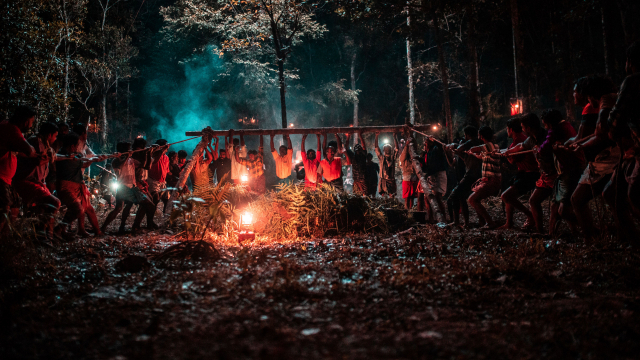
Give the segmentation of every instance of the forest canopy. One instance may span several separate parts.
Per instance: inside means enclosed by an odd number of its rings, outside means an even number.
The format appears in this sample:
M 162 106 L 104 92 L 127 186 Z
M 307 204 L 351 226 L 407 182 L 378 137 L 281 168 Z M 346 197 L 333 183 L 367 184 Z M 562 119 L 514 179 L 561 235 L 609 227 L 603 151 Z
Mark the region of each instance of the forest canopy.
M 452 3 L 437 1 L 328 1 L 312 3 L 292 0 L 156 0 L 142 1 L 107 0 L 3 1 L 0 100 L 4 119 L 17 105 L 28 104 L 39 111 L 38 121 L 49 120 L 89 123 L 90 140 L 108 149 L 117 141 L 144 135 L 179 140 L 185 130 L 198 130 L 205 126 L 221 129 L 239 127 L 238 118 L 256 118 L 262 128 L 278 128 L 292 123 L 297 126 L 370 125 L 417 123 L 450 125 L 449 136 L 456 136 L 464 124 L 502 124 L 515 97 L 522 100 L 524 111 L 553 107 L 561 110 L 572 121 L 577 117 L 570 93 L 577 78 L 591 74 L 607 74 L 618 84 L 624 76 L 624 48 L 638 38 L 638 5 L 631 1 L 608 3 L 596 1 L 548 1 L 532 3 L 514 0 L 489 2 L 469 0 Z

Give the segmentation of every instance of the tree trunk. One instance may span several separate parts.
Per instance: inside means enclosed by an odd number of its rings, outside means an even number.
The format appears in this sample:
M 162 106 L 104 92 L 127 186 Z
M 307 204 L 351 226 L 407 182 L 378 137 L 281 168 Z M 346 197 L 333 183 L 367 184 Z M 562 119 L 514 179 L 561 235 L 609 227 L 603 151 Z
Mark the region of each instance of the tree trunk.
M 476 86 L 478 98 L 479 110 L 480 114 L 484 111 L 482 99 L 482 96 L 480 92 L 479 68 L 479 64 L 477 51 L 475 52 L 474 53 L 474 60 L 476 75 Z
M 573 46 L 573 37 L 571 31 L 566 31 L 566 39 L 567 49 L 562 52 L 562 59 L 564 70 L 564 75 L 565 77 L 563 89 L 564 98 L 566 113 L 566 120 L 575 125 L 576 115 L 576 111 L 572 91 L 574 84 L 575 75 L 573 70 L 575 61 Z
M 615 54 L 614 50 L 612 46 L 613 43 L 610 37 L 610 26 L 611 22 L 610 21 L 611 17 L 610 13 L 605 6 L 602 6 L 601 9 L 602 24 L 603 42 L 604 54 L 605 70 L 605 74 L 609 76 L 612 74 L 616 73 L 615 64 Z
M 282 128 L 287 128 L 288 126 L 286 108 L 286 101 L 285 97 L 286 91 L 285 87 L 284 68 L 284 59 L 279 57 L 278 60 L 278 68 L 279 82 L 280 90 L 281 110 L 281 114 Z
M 127 81 L 127 101 L 126 118 L 129 126 L 130 132 L 129 138 L 132 138 L 132 131 L 133 125 L 130 116 L 130 83 L 131 82 Z
M 409 95 L 409 123 L 414 126 L 415 122 L 415 105 L 414 90 L 413 75 L 412 71 L 413 67 L 412 68 L 411 47 L 411 42 L 408 36 L 406 40 L 407 64 L 408 79 Z M 407 26 L 410 27 L 410 17 L 411 16 L 407 15 Z
M 107 92 L 103 91 L 101 99 L 101 105 L 100 124 L 102 129 L 101 136 L 101 140 L 103 145 L 107 144 L 108 131 L 107 116 L 106 108 L 107 100 Z
M 510 0 L 511 8 L 512 32 L 514 63 L 515 91 L 515 98 L 522 97 L 522 105 L 524 113 L 529 111 L 529 105 L 528 96 L 519 91 L 519 87 L 523 89 L 528 89 L 522 75 L 518 76 L 518 68 L 519 66 L 522 73 L 527 73 L 526 69 L 524 72 L 521 70 L 524 66 L 523 56 L 524 49 L 519 23 L 519 14 L 517 0 Z
M 469 110 L 468 123 L 478 128 L 479 128 L 480 102 L 479 101 L 477 71 L 478 71 L 477 56 L 477 51 L 475 43 L 475 24 L 471 21 L 468 26 L 468 35 L 467 37 L 469 56 Z
M 448 141 L 451 142 L 453 141 L 453 128 L 451 110 L 450 106 L 449 87 L 448 76 L 447 69 L 444 57 L 444 51 L 440 35 L 438 19 L 435 15 L 433 18 L 434 30 L 438 53 L 439 65 L 441 76 L 443 88 L 444 107 L 445 113 L 446 126 L 448 135 Z
M 64 69 L 65 74 L 64 87 L 63 93 L 64 103 L 64 116 L 63 121 L 66 122 L 68 121 L 69 105 L 68 97 L 69 83 L 69 67 L 70 59 L 68 53 L 68 47 L 69 46 L 65 45 L 66 56 L 65 57 L 65 71 Z
M 354 51 L 352 57 L 350 73 L 351 83 L 351 89 L 356 92 L 356 86 L 355 67 L 357 55 L 356 49 L 354 47 Z M 358 120 L 359 104 L 359 100 L 357 97 L 354 101 L 353 116 L 353 127 L 359 127 Z M 354 134 L 354 144 L 359 143 L 358 134 Z
M 517 57 L 516 35 L 518 18 L 517 13 L 517 0 L 511 0 L 511 5 L 512 27 L 512 34 L 513 52 L 514 70 L 515 92 L 515 97 L 517 98 L 519 97 L 518 88 L 518 73 L 517 68 L 518 64 Z

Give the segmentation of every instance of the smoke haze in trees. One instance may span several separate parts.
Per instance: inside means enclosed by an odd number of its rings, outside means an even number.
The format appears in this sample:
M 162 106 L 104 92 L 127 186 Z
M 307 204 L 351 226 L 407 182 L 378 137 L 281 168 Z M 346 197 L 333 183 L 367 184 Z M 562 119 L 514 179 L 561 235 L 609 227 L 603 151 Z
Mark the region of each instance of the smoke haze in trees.
M 231 128 L 234 124 L 235 115 L 229 107 L 219 80 L 220 75 L 225 71 L 225 65 L 222 59 L 208 51 L 197 55 L 181 64 L 183 69 L 183 77 L 178 79 L 157 74 L 157 78 L 148 82 L 145 88 L 149 114 L 152 119 L 152 124 L 148 132 L 150 138 L 163 138 L 171 142 L 179 141 L 185 139 L 185 131 L 197 131 L 207 126 L 220 129 Z M 195 144 L 187 142 L 176 145 L 176 149 L 192 149 Z

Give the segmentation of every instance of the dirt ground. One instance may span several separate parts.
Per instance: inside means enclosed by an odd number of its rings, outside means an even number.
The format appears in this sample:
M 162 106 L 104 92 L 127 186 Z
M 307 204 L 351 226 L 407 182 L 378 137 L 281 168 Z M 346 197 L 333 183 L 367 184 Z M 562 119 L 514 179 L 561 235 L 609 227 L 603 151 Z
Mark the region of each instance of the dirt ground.
M 557 359 L 638 358 L 640 351 L 640 252 L 607 239 L 588 246 L 566 234 L 558 239 L 535 237 L 519 231 L 490 231 L 445 229 L 432 225 L 421 225 L 397 235 L 357 235 L 335 238 L 274 242 L 264 240 L 245 246 L 213 242 L 223 257 L 213 262 L 159 262 L 150 258 L 179 241 L 161 230 L 136 237 L 109 235 L 99 239 L 83 239 L 50 248 L 35 245 L 29 241 L 5 241 L 2 245 L 0 304 L 0 359 L 40 358 L 47 359 L 119 359 L 358 358 L 527 359 L 548 358 Z

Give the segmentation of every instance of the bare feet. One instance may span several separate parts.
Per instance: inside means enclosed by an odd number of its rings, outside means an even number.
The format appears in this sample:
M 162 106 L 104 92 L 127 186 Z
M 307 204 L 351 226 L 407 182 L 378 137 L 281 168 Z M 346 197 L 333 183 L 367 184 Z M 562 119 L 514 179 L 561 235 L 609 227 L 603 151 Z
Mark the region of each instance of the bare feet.
M 532 231 L 536 230 L 535 226 L 535 222 L 533 218 L 530 218 L 524 223 L 522 228 L 523 230 Z
M 499 230 L 508 230 L 513 229 L 513 225 L 511 224 L 506 223 L 503 225 L 496 228 Z
M 493 230 L 500 226 L 500 223 L 496 222 L 490 222 L 480 228 L 482 230 Z

